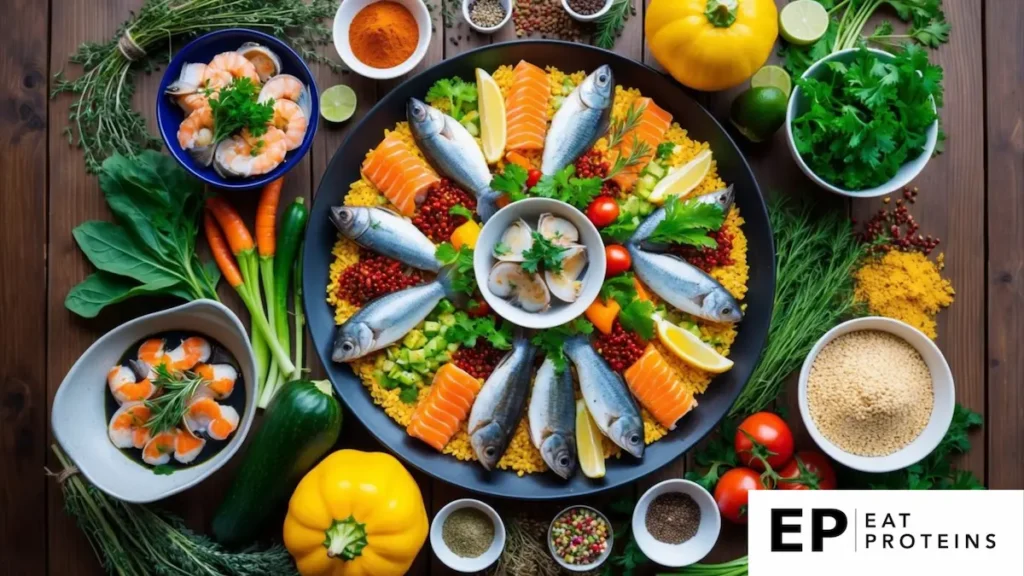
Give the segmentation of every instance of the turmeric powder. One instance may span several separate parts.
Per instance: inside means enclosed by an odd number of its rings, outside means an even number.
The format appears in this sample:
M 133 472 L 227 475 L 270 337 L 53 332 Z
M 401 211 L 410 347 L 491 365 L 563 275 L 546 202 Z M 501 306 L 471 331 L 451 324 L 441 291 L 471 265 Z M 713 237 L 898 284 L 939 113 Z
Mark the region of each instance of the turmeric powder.
M 407 60 L 414 52 L 419 42 L 419 27 L 414 17 L 406 7 L 398 3 L 390 1 L 382 1 L 367 5 L 353 19 L 349 31 L 349 43 L 353 53 L 360 61 L 369 66 L 384 69 L 396 66 Z
M 923 253 L 892 250 L 881 257 L 868 260 L 855 274 L 855 299 L 866 304 L 870 313 L 900 320 L 920 330 L 932 339 L 936 339 L 936 316 L 941 309 L 947 307 L 952 303 L 955 292 L 950 283 L 940 275 L 943 255 L 939 255 L 937 262 L 930 261 Z

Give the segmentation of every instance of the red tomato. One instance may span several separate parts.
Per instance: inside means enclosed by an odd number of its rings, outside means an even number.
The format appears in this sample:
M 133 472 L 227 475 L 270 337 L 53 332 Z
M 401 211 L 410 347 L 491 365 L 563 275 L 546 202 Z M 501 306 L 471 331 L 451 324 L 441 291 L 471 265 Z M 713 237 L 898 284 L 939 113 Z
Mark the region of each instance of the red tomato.
M 630 269 L 631 265 L 631 258 L 628 252 L 623 246 L 611 244 L 606 246 L 605 250 L 607 263 L 606 268 L 606 278 L 618 275 L 623 273 Z
M 617 220 L 620 210 L 619 205 L 614 199 L 609 196 L 599 196 L 591 202 L 587 209 L 587 216 L 596 227 L 601 228 L 608 226 Z
M 836 475 L 828 458 L 820 452 L 811 450 L 798 451 L 793 459 L 778 472 L 780 477 L 784 479 L 797 479 L 800 475 L 800 470 L 797 462 L 798 458 L 808 473 L 816 478 L 817 486 L 810 486 L 802 483 L 779 481 L 776 489 L 785 490 L 808 490 L 812 489 L 833 490 L 837 487 Z
M 468 306 L 467 315 L 475 318 L 484 316 L 489 313 L 490 309 L 486 301 L 479 297 L 475 297 L 472 303 Z
M 737 524 L 747 524 L 747 507 L 749 495 L 749 491 L 766 489 L 758 473 L 750 468 L 741 467 L 730 470 L 722 475 L 714 491 L 715 500 L 723 517 Z
M 750 416 L 741 423 L 737 430 L 734 440 L 734 446 L 736 454 L 742 464 L 761 471 L 765 469 L 764 463 L 757 456 L 762 456 L 775 471 L 791 460 L 794 448 L 793 436 L 789 427 L 778 415 L 768 412 L 760 412 Z
M 526 184 L 526 188 L 529 189 L 536 185 L 542 177 L 542 174 L 540 170 L 534 168 L 529 170 L 527 179 Z

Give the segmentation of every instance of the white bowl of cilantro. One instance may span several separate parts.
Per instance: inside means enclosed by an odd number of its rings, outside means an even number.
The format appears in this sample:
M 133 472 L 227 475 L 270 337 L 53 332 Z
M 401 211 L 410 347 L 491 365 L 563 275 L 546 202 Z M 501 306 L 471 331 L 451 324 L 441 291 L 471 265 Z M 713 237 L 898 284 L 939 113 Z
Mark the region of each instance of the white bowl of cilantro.
M 934 152 L 939 135 L 939 124 L 936 105 L 942 103 L 942 68 L 929 63 L 926 49 L 910 44 L 905 51 L 894 54 L 871 48 L 860 48 L 838 51 L 816 62 L 797 81 L 788 105 L 786 123 L 787 140 L 794 159 L 804 173 L 819 186 L 834 193 L 850 197 L 876 197 L 894 193 L 908 184 L 922 171 Z

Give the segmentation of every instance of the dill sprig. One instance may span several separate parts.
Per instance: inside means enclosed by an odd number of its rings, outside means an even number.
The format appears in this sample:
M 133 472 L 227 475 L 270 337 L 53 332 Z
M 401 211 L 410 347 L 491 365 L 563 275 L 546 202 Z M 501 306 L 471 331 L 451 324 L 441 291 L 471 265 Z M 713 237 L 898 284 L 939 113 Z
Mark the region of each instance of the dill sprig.
M 114 37 L 105 42 L 82 43 L 69 61 L 82 66 L 81 76 L 68 80 L 61 71 L 56 76 L 51 97 L 67 92 L 75 95 L 69 110 L 69 125 L 64 132 L 72 144 L 76 144 L 82 149 L 88 170 L 97 174 L 104 159 L 117 153 L 133 158 L 146 148 L 159 149 L 162 142 L 148 130 L 144 117 L 131 107 L 135 74 L 140 71 L 150 72 L 169 60 L 174 51 L 195 36 L 218 29 L 240 27 L 260 30 L 274 35 L 289 43 L 308 62 L 321 63 L 340 71 L 340 65 L 318 52 L 318 47 L 331 42 L 332 32 L 323 20 L 333 17 L 337 8 L 337 0 L 150 0 L 146 0 L 140 9 L 121 25 Z
M 627 20 L 632 16 L 636 16 L 636 9 L 632 0 L 615 0 L 608 12 L 597 21 L 597 28 L 593 43 L 600 48 L 611 49 L 614 45 L 616 40 L 621 34 Z
M 164 364 L 152 368 L 156 375 L 152 383 L 163 390 L 163 394 L 146 402 L 152 413 L 145 426 L 154 434 L 173 429 L 182 421 L 190 401 L 204 380 L 201 376 L 190 371 L 172 372 Z

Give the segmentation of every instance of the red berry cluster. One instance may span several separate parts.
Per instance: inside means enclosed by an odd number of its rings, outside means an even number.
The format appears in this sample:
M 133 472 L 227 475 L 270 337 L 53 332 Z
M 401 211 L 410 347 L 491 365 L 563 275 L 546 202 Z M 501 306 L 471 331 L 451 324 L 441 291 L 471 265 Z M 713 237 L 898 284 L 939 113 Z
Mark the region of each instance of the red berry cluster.
M 621 373 L 630 367 L 642 356 L 646 343 L 638 334 L 624 329 L 618 320 L 615 320 L 611 334 L 599 334 L 594 346 L 597 351 L 609 364 L 614 371 Z
M 708 232 L 707 236 L 717 241 L 717 248 L 699 247 L 684 245 L 673 245 L 673 252 L 686 260 L 691 264 L 708 273 L 716 267 L 732 265 L 734 262 L 731 257 L 731 252 L 733 245 L 733 235 L 723 227 L 718 230 Z
M 418 212 L 413 219 L 413 224 L 434 242 L 439 243 L 448 241 L 453 231 L 468 220 L 463 216 L 450 214 L 449 210 L 456 205 L 461 205 L 473 212 L 476 210 L 476 201 L 474 197 L 457 187 L 447 179 L 443 179 L 429 190 Z
M 452 361 L 460 368 L 476 378 L 487 379 L 507 352 L 494 348 L 489 342 L 479 339 L 475 347 L 469 348 L 460 348 L 453 356 Z
M 592 149 L 577 159 L 575 166 L 576 177 L 583 179 L 598 177 L 605 178 L 610 170 L 610 166 L 601 153 L 596 150 Z M 602 187 L 601 194 L 614 197 L 618 195 L 620 190 L 619 187 L 614 181 L 609 180 L 602 183 Z
M 367 302 L 384 295 L 419 284 L 424 280 L 417 271 L 408 272 L 403 264 L 393 259 L 360 249 L 359 261 L 345 270 L 339 280 L 337 294 L 339 298 L 359 307 Z
M 884 207 L 879 209 L 865 225 L 860 237 L 863 242 L 875 244 L 870 250 L 876 253 L 881 252 L 887 252 L 893 249 L 903 251 L 919 251 L 927 256 L 941 241 L 929 235 L 917 234 L 919 226 L 913 216 L 909 213 L 907 205 L 915 203 L 918 192 L 917 188 L 905 187 L 902 192 L 903 198 L 897 199 L 893 211 Z M 891 197 L 886 197 L 882 200 L 884 205 L 888 205 L 891 201 Z M 884 237 L 884 242 L 876 244 L 877 240 Z M 855 218 L 852 223 L 857 224 Z

